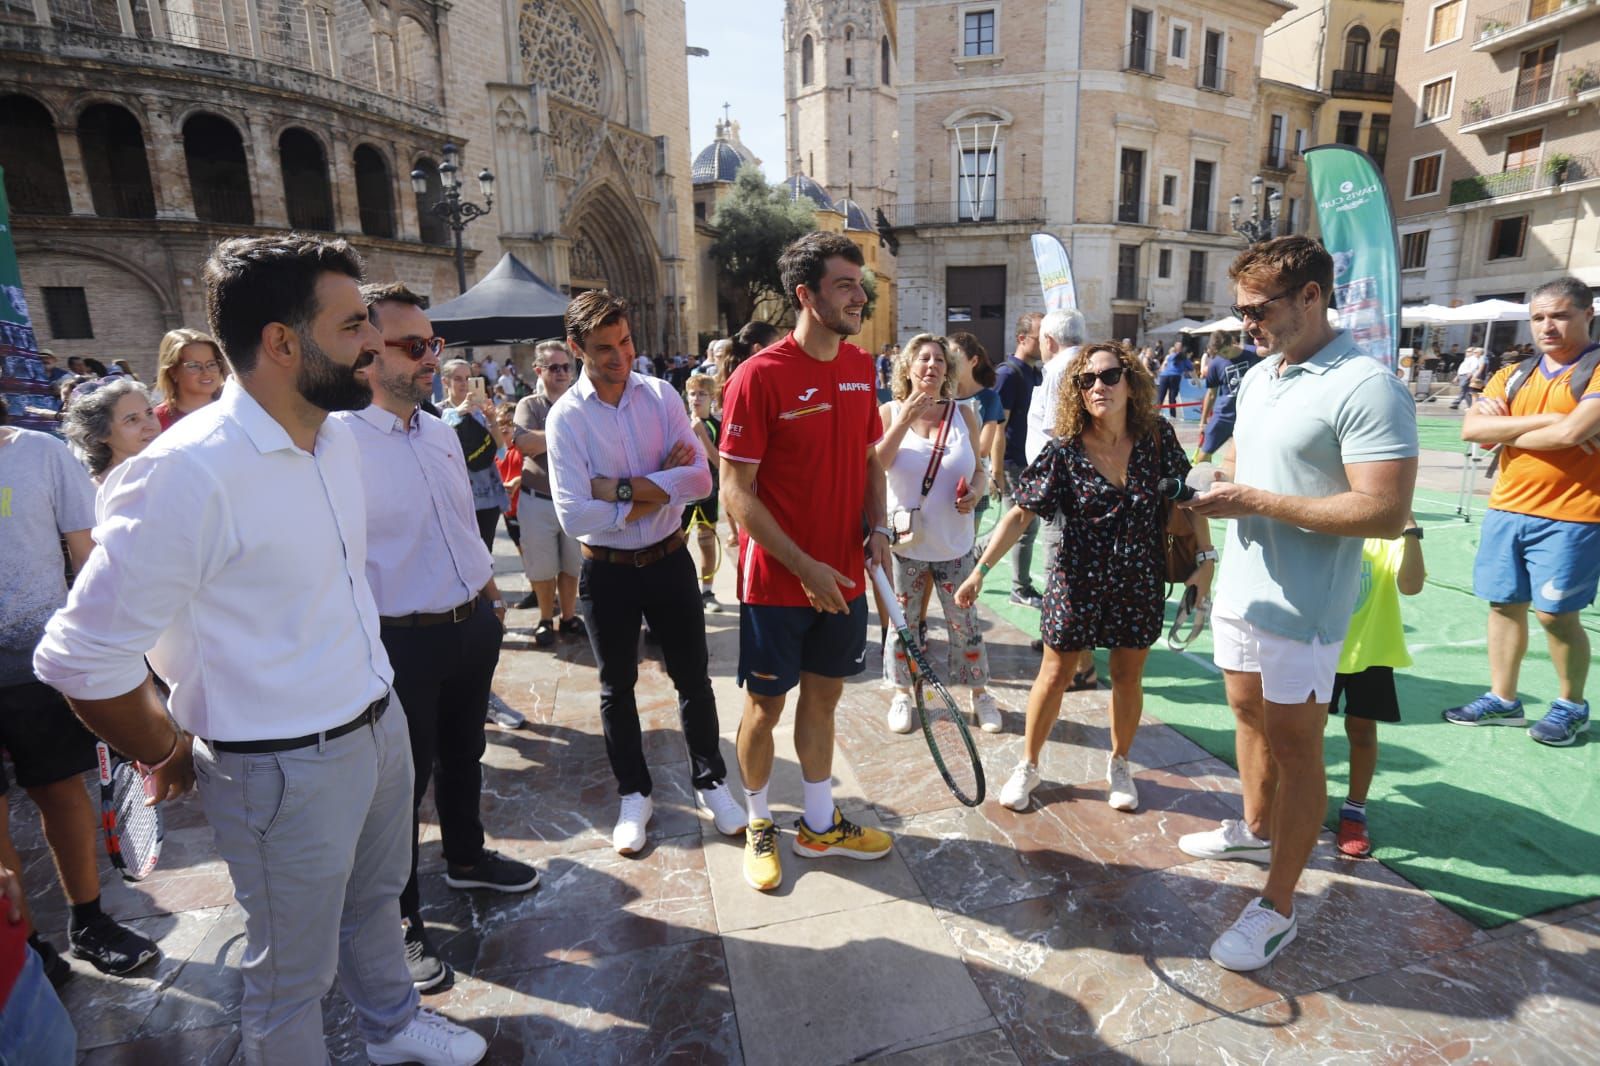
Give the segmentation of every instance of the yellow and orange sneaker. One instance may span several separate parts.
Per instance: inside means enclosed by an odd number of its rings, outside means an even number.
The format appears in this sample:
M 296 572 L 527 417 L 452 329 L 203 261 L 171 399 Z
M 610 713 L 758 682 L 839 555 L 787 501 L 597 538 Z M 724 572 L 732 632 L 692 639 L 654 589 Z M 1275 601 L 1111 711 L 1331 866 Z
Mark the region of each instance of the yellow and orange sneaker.
M 793 843 L 793 851 L 800 856 L 814 858 L 830 855 L 841 855 L 860 860 L 872 860 L 881 858 L 891 852 L 892 838 L 881 830 L 857 825 L 844 817 L 836 806 L 832 828 L 826 833 L 816 833 L 807 826 L 803 817 L 797 820 L 797 831 Z
M 745 880 L 754 888 L 760 891 L 772 891 L 781 884 L 782 876 L 781 865 L 777 851 L 777 828 L 770 819 L 751 819 L 746 829 L 746 842 L 743 864 Z

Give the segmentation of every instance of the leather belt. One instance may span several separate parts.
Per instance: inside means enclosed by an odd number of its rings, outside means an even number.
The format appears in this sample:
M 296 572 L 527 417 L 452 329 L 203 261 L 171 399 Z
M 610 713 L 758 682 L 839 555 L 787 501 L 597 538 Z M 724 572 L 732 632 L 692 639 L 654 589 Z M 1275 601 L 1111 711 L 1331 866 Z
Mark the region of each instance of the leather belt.
M 394 617 L 380 617 L 380 625 L 384 627 L 409 628 L 447 624 L 458 624 L 471 618 L 480 597 L 474 596 L 472 599 L 445 612 L 429 613 L 415 613 L 410 615 Z
M 603 547 L 593 547 L 587 544 L 580 544 L 582 555 L 588 559 L 620 565 L 639 567 L 647 566 L 659 561 L 671 554 L 686 543 L 686 538 L 680 529 L 661 541 L 638 550 L 626 550 Z
M 231 742 L 207 740 L 208 746 L 216 751 L 240 754 L 271 754 L 314 746 L 344 736 L 364 726 L 376 724 L 384 714 L 390 701 L 390 692 L 386 693 L 370 704 L 352 720 L 334 728 L 320 733 L 285 739 Z

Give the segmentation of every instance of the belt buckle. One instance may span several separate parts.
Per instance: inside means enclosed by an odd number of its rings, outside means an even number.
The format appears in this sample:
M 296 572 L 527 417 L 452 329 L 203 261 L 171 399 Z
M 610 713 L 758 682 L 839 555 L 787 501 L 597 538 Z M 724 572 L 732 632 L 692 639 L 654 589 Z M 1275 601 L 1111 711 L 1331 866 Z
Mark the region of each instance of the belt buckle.
M 452 624 L 458 624 L 469 618 L 476 601 L 469 600 L 467 603 L 456 606 L 451 611 L 451 620 Z
M 638 569 L 648 565 L 655 560 L 647 556 L 653 549 L 646 549 L 642 549 L 633 553 L 632 562 L 634 568 Z

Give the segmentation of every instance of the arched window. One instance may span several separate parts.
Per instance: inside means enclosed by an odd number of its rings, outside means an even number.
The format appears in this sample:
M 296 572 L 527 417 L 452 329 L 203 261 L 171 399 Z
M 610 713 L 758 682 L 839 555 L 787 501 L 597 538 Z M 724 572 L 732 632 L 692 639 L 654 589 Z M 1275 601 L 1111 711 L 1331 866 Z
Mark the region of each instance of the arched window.
M 353 154 L 356 181 L 357 201 L 362 233 L 369 236 L 391 238 L 395 237 L 395 223 L 390 174 L 383 156 L 371 146 L 363 144 L 357 147 Z
M 45 107 L 35 99 L 21 95 L 0 96 L 0 165 L 5 171 L 4 180 L 11 211 L 15 213 L 63 215 L 70 213 L 70 200 L 53 120 Z
M 326 156 L 320 141 L 305 129 L 288 128 L 280 136 L 278 145 L 288 223 L 292 229 L 332 232 L 335 228 L 333 208 Z
M 124 108 L 113 104 L 96 104 L 86 109 L 79 117 L 77 125 L 80 150 L 96 214 L 103 217 L 126 218 L 155 218 L 155 206 L 150 174 L 141 126 L 136 118 Z
M 400 57 L 400 68 L 397 87 L 399 96 L 412 102 L 431 107 L 438 105 L 438 54 L 434 39 L 420 23 L 408 16 L 402 16 L 399 21 L 398 45 Z
M 892 84 L 891 78 L 890 61 L 891 60 L 889 39 L 885 35 L 881 41 L 880 52 L 881 84 L 887 86 Z
M 1348 31 L 1345 40 L 1344 62 L 1343 69 L 1359 73 L 1366 72 L 1370 35 L 1364 27 L 1355 26 Z
M 430 211 L 429 207 L 442 199 L 442 183 L 437 169 L 438 165 L 433 159 L 424 157 L 416 160 L 415 167 L 423 172 L 426 183 L 425 192 L 416 195 L 416 205 L 419 222 L 420 238 L 423 243 L 442 246 L 451 243 L 444 219 Z
M 248 168 L 242 139 L 236 127 L 226 119 L 214 114 L 200 113 L 188 118 L 183 127 L 184 148 L 196 215 L 199 220 L 231 224 L 254 225 L 254 212 Z
M 1388 77 L 1393 77 L 1396 71 L 1400 36 L 1398 30 L 1390 29 L 1380 35 L 1379 42 L 1380 60 L 1380 73 Z
M 853 26 L 846 25 L 844 33 L 844 38 L 847 43 L 853 40 L 853 36 L 854 30 Z
M 802 39 L 801 50 L 801 85 L 811 85 L 814 78 L 814 45 L 811 37 L 807 35 Z

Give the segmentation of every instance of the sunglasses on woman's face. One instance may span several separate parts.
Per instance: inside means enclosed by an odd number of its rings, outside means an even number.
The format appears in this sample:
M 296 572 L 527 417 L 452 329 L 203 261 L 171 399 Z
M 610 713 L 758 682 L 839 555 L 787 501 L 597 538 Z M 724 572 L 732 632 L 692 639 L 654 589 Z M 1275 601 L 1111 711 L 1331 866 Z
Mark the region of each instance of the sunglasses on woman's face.
M 1121 381 L 1124 374 L 1124 367 L 1116 366 L 1097 372 L 1088 372 L 1077 375 L 1076 381 L 1081 392 L 1086 392 L 1090 390 L 1097 380 L 1108 387 L 1114 387 Z
M 432 355 L 436 357 L 441 353 L 445 343 L 444 338 L 435 336 L 431 338 L 408 338 L 398 341 L 385 341 L 385 346 L 401 350 L 413 361 L 420 361 L 425 355 Z

